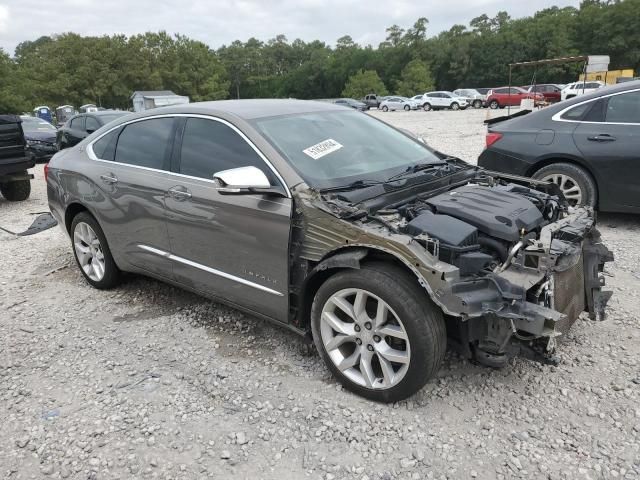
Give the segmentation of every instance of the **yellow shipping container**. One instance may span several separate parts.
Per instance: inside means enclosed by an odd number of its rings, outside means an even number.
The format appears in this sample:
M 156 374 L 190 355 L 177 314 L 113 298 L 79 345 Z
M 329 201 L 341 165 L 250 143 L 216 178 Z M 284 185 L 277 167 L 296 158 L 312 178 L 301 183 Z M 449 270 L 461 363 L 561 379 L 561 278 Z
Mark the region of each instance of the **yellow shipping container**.
M 587 81 L 601 81 L 607 84 L 616 84 L 617 77 L 634 77 L 634 69 L 620 69 L 622 70 L 617 70 L 594 72 L 589 73 L 585 76 Z M 579 76 L 580 81 L 584 81 L 584 73 Z

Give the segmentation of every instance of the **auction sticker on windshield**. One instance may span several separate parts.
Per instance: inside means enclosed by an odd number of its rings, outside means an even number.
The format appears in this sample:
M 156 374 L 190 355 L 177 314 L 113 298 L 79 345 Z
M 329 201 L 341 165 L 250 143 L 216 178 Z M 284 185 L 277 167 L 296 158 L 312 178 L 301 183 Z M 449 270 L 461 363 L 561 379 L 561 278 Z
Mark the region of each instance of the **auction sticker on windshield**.
M 328 139 L 321 142 L 311 146 L 303 150 L 303 154 L 304 153 L 313 159 L 316 160 L 322 157 L 338 150 L 344 146 L 332 139 Z

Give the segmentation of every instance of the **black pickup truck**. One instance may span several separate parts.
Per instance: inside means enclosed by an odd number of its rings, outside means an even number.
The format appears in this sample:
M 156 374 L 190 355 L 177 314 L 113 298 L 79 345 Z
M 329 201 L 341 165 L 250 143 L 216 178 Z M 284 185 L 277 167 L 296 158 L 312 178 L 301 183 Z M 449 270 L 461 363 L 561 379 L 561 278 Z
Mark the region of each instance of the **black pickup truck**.
M 0 115 L 0 192 L 5 199 L 11 201 L 18 201 L 25 200 L 29 197 L 31 189 L 30 181 L 33 177 L 27 170 L 35 166 L 35 159 L 27 155 L 26 143 L 20 117 L 16 115 Z

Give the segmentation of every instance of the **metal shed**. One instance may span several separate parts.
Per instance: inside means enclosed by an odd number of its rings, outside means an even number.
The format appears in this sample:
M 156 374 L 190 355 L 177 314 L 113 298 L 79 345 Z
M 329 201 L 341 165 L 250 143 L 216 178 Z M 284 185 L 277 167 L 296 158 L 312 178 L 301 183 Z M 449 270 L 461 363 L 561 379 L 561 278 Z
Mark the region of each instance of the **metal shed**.
M 133 108 L 135 112 L 140 112 L 162 106 L 181 104 L 186 104 L 190 102 L 189 97 L 178 95 L 171 91 L 166 90 L 162 91 L 135 91 L 130 98 L 133 103 Z

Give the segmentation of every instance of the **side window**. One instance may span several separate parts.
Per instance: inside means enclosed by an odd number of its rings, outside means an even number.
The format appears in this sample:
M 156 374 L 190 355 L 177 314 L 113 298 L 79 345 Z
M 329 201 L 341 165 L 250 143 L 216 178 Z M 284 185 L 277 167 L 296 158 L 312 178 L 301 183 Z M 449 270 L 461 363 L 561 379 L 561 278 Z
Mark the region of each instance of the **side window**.
M 605 114 L 605 122 L 626 123 L 640 123 L 640 91 L 633 92 L 627 93 L 609 97 Z
M 89 116 L 87 117 L 86 118 L 85 129 L 88 133 L 92 133 L 100 128 L 100 126 L 98 122 L 94 117 Z
M 511 95 L 516 95 L 521 93 L 521 91 L 515 88 L 510 88 L 512 89 L 509 89 Z
M 70 123 L 70 128 L 82 130 L 84 130 L 84 121 L 85 117 L 83 116 L 79 116 L 74 118 L 73 118 Z
M 170 143 L 173 129 L 173 118 L 159 118 L 140 121 L 125 126 L 119 136 L 115 153 L 115 161 L 131 165 L 159 169 L 163 169 L 165 165 L 165 160 Z
M 95 155 L 99 159 L 113 161 L 115 157 L 115 152 L 118 136 L 122 129 L 118 128 L 102 137 L 92 145 L 92 149 Z
M 255 166 L 264 172 L 274 185 L 274 176 L 263 160 L 247 142 L 229 126 L 217 121 L 198 118 L 188 118 L 186 123 L 182 141 L 180 168 L 181 174 L 212 180 L 214 173 L 224 170 L 240 167 Z
M 592 107 L 593 103 L 589 101 L 589 103 L 582 104 L 572 108 L 564 113 L 561 117 L 562 119 L 571 120 L 577 120 L 575 121 L 581 120 L 585 113 Z

